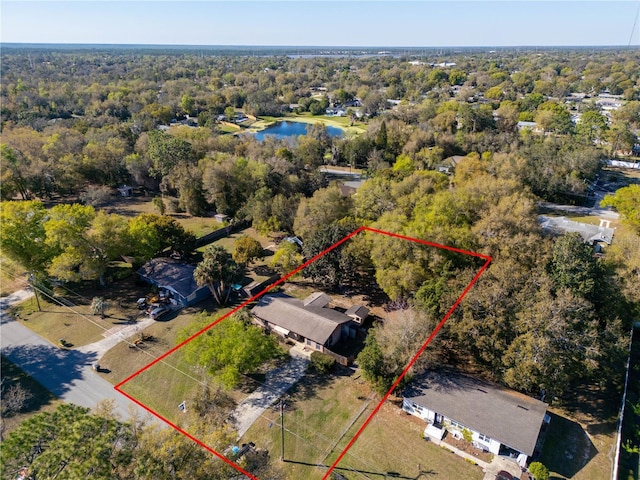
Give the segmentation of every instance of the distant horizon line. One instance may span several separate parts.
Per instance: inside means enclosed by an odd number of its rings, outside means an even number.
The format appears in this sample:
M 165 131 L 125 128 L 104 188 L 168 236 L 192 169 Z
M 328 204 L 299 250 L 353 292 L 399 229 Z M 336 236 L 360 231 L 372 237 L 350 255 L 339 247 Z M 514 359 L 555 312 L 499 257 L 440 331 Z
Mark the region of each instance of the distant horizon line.
M 81 48 L 104 47 L 117 47 L 121 48 L 132 47 L 155 48 L 166 48 L 177 49 L 181 48 L 192 49 L 200 48 L 219 49 L 319 49 L 335 50 L 337 49 L 354 50 L 362 49 L 367 50 L 379 49 L 386 50 L 416 50 L 427 49 L 431 50 L 444 49 L 512 49 L 516 48 L 539 49 L 638 49 L 640 45 L 535 45 L 531 44 L 517 45 L 468 45 L 406 46 L 372 45 L 286 45 L 280 44 L 276 45 L 216 44 L 168 44 L 146 43 L 91 43 L 69 42 L 10 42 L 0 41 L 0 47 L 20 47 L 24 48 L 47 47 L 72 47 Z

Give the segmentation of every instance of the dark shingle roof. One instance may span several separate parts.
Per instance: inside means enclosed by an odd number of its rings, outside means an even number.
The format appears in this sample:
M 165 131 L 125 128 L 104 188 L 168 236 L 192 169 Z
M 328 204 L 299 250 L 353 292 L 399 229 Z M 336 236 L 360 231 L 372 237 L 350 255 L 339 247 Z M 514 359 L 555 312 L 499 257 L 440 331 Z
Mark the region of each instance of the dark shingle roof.
M 304 307 L 318 307 L 322 308 L 329 304 L 331 300 L 329 296 L 322 292 L 313 292 L 302 301 Z
M 171 288 L 186 298 L 200 288 L 196 283 L 193 277 L 195 266 L 177 261 L 169 258 L 156 258 L 149 261 L 137 271 L 138 274 L 150 280 L 156 285 L 160 287 Z
M 595 242 L 604 242 L 610 245 L 615 231 L 613 228 L 607 228 L 595 225 L 588 224 L 581 222 L 573 221 L 565 217 L 553 217 L 541 215 L 538 218 L 543 229 L 557 233 L 571 233 L 576 232 L 580 234 L 585 243 L 593 244 Z
M 354 316 L 361 319 L 365 319 L 368 315 L 369 313 L 369 309 L 363 306 L 359 305 L 354 305 L 348 309 L 345 313 L 345 315 L 352 317 Z
M 533 454 L 538 436 L 546 411 L 547 404 L 525 395 L 479 379 L 450 370 L 431 371 L 417 378 L 403 396 L 413 402 L 447 417 L 473 430 L 486 435 L 506 445 L 530 456 Z
M 275 325 L 296 333 L 317 343 L 324 345 L 332 334 L 341 324 L 350 322 L 351 318 L 333 309 L 309 306 L 305 307 L 301 300 L 282 294 L 264 295 L 252 310 L 254 315 Z

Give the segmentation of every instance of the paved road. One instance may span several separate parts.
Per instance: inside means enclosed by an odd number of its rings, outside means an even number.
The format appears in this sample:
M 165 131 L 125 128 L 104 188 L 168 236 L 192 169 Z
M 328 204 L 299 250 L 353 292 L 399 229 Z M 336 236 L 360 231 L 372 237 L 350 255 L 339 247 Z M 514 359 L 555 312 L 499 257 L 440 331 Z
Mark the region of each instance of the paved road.
M 238 433 L 238 438 L 242 437 L 255 421 L 289 389 L 303 376 L 307 368 L 309 361 L 307 357 L 297 354 L 293 348 L 291 351 L 292 357 L 288 363 L 281 367 L 268 373 L 265 383 L 240 403 L 234 412 L 234 416 Z
M 539 202 L 539 206 L 546 209 L 557 210 L 584 215 L 596 216 L 608 219 L 618 219 L 619 215 L 617 212 L 597 207 L 588 207 L 556 204 L 548 202 Z
M 365 174 L 361 172 L 354 172 L 350 170 L 344 170 L 337 168 L 333 168 L 329 166 L 321 166 L 320 169 L 321 172 L 333 175 L 348 176 L 360 178 L 361 177 L 365 177 Z
M 13 303 L 29 298 L 32 294 L 27 291 L 21 291 L 0 300 L 0 342 L 2 354 L 58 397 L 65 401 L 93 409 L 99 401 L 106 399 L 114 399 L 116 412 L 124 419 L 130 418 L 132 411 L 135 411 L 147 418 L 147 412 L 114 390 L 113 386 L 93 371 L 92 366 L 97 361 L 97 353 L 59 349 L 6 314 L 5 310 Z

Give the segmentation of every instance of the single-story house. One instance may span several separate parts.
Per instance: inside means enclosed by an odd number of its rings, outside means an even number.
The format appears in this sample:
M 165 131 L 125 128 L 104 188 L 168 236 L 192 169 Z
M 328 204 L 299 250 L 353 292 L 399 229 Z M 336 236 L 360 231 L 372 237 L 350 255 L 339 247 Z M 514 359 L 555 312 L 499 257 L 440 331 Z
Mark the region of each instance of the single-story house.
M 207 286 L 198 286 L 195 281 L 194 276 L 195 266 L 188 264 L 169 258 L 156 258 L 149 261 L 136 272 L 142 280 L 161 289 L 169 291 L 177 304 L 183 307 L 189 306 L 207 298 L 212 294 Z
M 425 437 L 441 440 L 446 430 L 456 438 L 462 438 L 470 434 L 475 447 L 495 454 L 508 456 L 514 459 L 522 466 L 526 466 L 528 458 L 538 452 L 540 434 L 543 424 L 548 423 L 550 417 L 546 414 L 547 404 L 531 397 L 453 370 L 430 371 L 418 377 L 403 393 L 403 410 L 425 420 L 427 424 L 424 433 Z
M 538 219 L 543 230 L 556 234 L 571 233 L 576 232 L 580 234 L 584 242 L 593 245 L 602 242 L 610 245 L 612 241 L 615 232 L 614 228 L 609 227 L 610 222 L 602 219 L 599 226 L 571 220 L 564 216 L 558 217 L 539 215 Z
M 453 174 L 457 165 L 466 157 L 459 155 L 454 155 L 443 160 L 437 168 L 437 172 L 448 174 Z
M 279 293 L 264 295 L 252 310 L 255 323 L 268 331 L 272 331 L 286 338 L 290 338 L 312 349 L 325 353 L 331 353 L 331 348 L 343 339 L 355 335 L 351 317 L 345 314 L 326 306 L 330 299 L 325 293 L 317 292 L 302 300 Z
M 542 131 L 540 127 L 538 126 L 537 122 L 527 121 L 518 121 L 517 123 L 517 127 L 519 131 L 524 130 L 529 130 L 533 132 L 540 132 Z

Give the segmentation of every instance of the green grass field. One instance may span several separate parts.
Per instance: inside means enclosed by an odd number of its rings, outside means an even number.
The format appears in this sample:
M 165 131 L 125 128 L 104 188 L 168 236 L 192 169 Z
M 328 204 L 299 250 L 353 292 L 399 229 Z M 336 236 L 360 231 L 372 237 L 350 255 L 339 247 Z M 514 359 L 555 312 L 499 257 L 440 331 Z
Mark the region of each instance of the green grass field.
M 284 420 L 285 426 L 285 457 L 284 468 L 288 478 L 320 479 L 360 428 L 379 400 L 364 382 L 355 375 L 346 375 L 346 369 L 342 374 L 325 376 L 309 375 L 290 391 Z M 416 423 L 416 419 L 403 413 L 397 406 L 385 404 L 338 465 L 336 471 L 350 478 L 417 478 L 417 463 L 427 475 L 445 479 L 456 478 L 481 479 L 483 475 L 479 468 L 441 448 L 427 442 L 420 437 L 425 425 Z M 261 448 L 267 448 L 275 458 L 280 455 L 282 447 L 279 410 L 267 410 L 259 420 L 250 428 L 241 441 L 251 441 Z
M 207 375 L 199 371 L 185 361 L 181 349 L 173 353 L 124 385 L 123 390 L 162 415 L 173 421 L 179 421 L 177 405 L 197 392 L 201 382 L 212 383 Z M 122 342 L 107 352 L 99 362 L 106 373 L 100 373 L 107 381 L 116 384 L 138 371 L 177 345 L 180 332 L 192 322 L 195 314 L 203 310 L 203 303 L 196 308 L 185 309 L 175 317 L 169 316 L 167 320 L 155 322 L 143 331 L 131 337 L 128 341 L 133 342 L 143 333 L 152 338 L 141 344 L 139 348 L 132 348 L 129 343 Z M 216 310 L 213 315 L 216 319 L 228 312 L 229 308 Z M 215 309 L 212 302 L 207 307 L 207 312 Z

